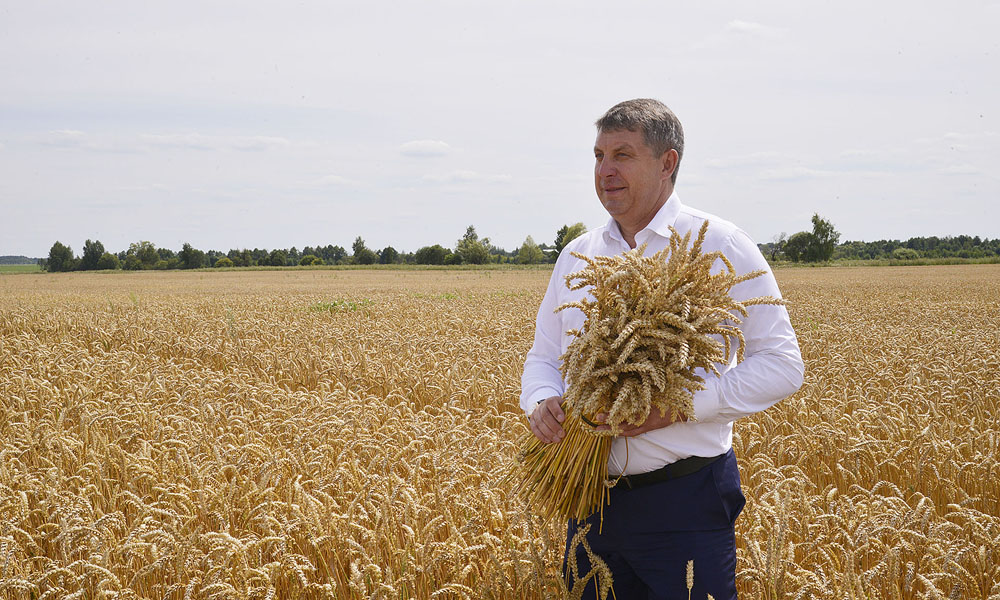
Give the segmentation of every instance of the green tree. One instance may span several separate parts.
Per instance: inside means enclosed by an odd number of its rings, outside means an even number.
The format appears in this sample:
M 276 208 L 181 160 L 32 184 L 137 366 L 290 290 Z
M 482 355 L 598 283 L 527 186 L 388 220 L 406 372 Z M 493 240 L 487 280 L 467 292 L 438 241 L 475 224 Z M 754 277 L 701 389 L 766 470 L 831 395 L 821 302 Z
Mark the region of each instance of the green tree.
M 46 263 L 47 270 L 51 272 L 58 272 L 71 271 L 75 269 L 77 265 L 77 260 L 73 253 L 72 249 L 58 241 L 56 241 L 51 248 Z
M 359 235 L 352 245 L 354 262 L 357 264 L 368 265 L 378 263 L 378 255 L 366 246 L 365 241 Z
M 121 263 L 117 256 L 106 251 L 100 258 L 97 263 L 96 268 L 100 270 L 117 270 L 122 268 Z
M 84 246 L 83 254 L 79 264 L 79 270 L 94 270 L 99 268 L 98 263 L 105 252 L 103 244 L 99 241 L 93 241 L 86 239 Z
M 364 248 L 362 251 L 354 255 L 354 259 L 357 264 L 365 265 L 369 265 L 378 263 L 379 257 L 377 253 L 370 249 Z
M 787 243 L 788 238 L 786 232 L 782 232 L 773 238 L 773 240 L 770 251 L 770 259 L 772 262 L 776 260 L 778 254 L 783 252 L 785 244 Z
M 798 262 L 804 258 L 808 248 L 813 245 L 813 234 L 803 231 L 794 234 L 789 237 L 785 243 L 783 249 L 784 254 L 793 262 Z
M 414 262 L 418 264 L 437 265 L 441 265 L 445 264 L 448 257 L 452 255 L 450 250 L 438 244 L 431 246 L 426 246 L 419 249 L 414 253 Z
M 160 260 L 168 261 L 172 258 L 174 258 L 178 255 L 172 250 L 164 247 L 155 248 Z
M 144 267 L 141 261 L 136 255 L 131 253 L 127 253 L 125 259 L 123 263 L 123 269 L 131 271 L 134 270 L 140 270 Z
M 178 256 L 180 261 L 180 267 L 184 269 L 190 269 L 205 267 L 205 253 L 202 251 L 192 247 L 189 243 L 184 243 L 181 251 Z
M 347 257 L 347 253 L 346 249 L 340 246 L 327 245 L 326 247 L 316 247 L 313 252 L 304 251 L 304 254 L 314 254 L 323 259 L 326 263 L 331 265 L 342 264 Z
M 829 261 L 833 256 L 833 254 L 840 237 L 840 233 L 836 231 L 834 225 L 828 220 L 821 218 L 817 213 L 812 216 L 813 227 L 811 243 L 806 252 L 806 260 L 811 262 L 820 261 Z
M 488 262 L 490 258 L 489 245 L 489 238 L 484 238 L 480 240 L 473 225 L 469 225 L 465 234 L 456 244 L 455 254 L 463 264 L 484 264 Z
M 146 269 L 156 268 L 157 263 L 162 259 L 156 248 L 150 241 L 141 241 L 130 244 L 128 254 L 136 257 L 141 264 L 141 268 Z
M 288 260 L 287 253 L 283 250 L 279 249 L 275 249 L 270 252 L 268 259 L 268 264 L 271 266 L 286 266 Z
M 391 264 L 399 262 L 399 252 L 391 246 L 388 246 L 379 252 L 379 262 L 382 264 Z
M 312 254 L 306 254 L 301 257 L 299 264 L 303 266 L 323 265 L 324 261 L 319 257 Z
M 236 265 L 227 255 L 218 259 L 215 263 L 214 267 L 219 268 L 232 267 Z
M 541 263 L 544 259 L 544 255 L 542 251 L 529 234 L 518 252 L 517 258 L 517 262 L 521 264 L 536 264 Z
M 569 242 L 578 237 L 587 231 L 585 226 L 582 222 L 578 222 L 572 225 L 565 225 L 558 230 L 555 241 L 555 253 L 557 257 L 562 250 Z

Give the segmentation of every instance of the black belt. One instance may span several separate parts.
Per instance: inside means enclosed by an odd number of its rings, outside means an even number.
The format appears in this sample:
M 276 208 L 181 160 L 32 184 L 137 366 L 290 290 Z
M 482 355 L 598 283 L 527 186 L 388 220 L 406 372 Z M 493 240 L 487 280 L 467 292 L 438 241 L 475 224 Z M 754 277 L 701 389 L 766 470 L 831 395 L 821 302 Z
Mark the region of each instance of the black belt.
M 692 456 L 666 465 L 656 470 L 644 473 L 610 478 L 617 481 L 611 487 L 635 489 L 639 487 L 662 482 L 692 474 L 726 455 L 721 454 L 713 457 L 704 457 Z

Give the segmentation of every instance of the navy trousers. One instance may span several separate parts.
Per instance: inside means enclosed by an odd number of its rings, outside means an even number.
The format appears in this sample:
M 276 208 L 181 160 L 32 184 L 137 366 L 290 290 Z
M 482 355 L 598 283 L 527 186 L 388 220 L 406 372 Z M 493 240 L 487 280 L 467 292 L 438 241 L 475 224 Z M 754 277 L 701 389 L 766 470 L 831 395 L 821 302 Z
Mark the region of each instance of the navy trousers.
M 603 508 L 603 529 L 599 512 L 588 517 L 583 523 L 592 525 L 586 537 L 593 552 L 607 563 L 612 572 L 614 596 L 618 600 L 688 600 L 686 572 L 688 561 L 694 560 L 694 582 L 691 599 L 705 600 L 709 593 L 717 600 L 733 600 L 737 598 L 735 583 L 736 556 L 734 524 L 745 503 L 741 488 L 736 458 L 731 449 L 726 455 L 695 473 L 679 478 L 634 489 L 619 487 L 610 490 L 610 504 Z M 574 549 L 580 577 L 584 578 L 592 567 L 582 543 Z M 571 520 L 567 535 L 567 552 L 579 526 Z M 582 598 L 596 598 L 595 581 L 591 579 Z M 572 589 L 574 582 L 564 563 L 568 586 Z

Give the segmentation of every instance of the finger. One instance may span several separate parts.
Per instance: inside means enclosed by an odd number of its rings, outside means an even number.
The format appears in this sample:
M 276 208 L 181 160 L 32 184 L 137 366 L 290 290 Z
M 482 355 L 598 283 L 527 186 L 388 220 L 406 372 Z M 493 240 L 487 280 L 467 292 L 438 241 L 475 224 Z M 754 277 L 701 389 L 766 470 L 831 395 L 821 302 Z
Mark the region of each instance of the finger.
M 542 407 L 556 422 L 561 423 L 565 421 L 565 414 L 560 404 L 558 397 L 551 397 L 544 402 Z
M 632 437 L 637 436 L 648 431 L 652 429 L 652 428 L 645 425 L 640 425 L 622 431 L 619 435 L 625 437 Z
M 543 432 L 539 425 L 541 421 L 540 415 L 536 414 L 532 414 L 529 418 L 530 427 L 532 432 L 538 440 L 544 443 L 548 443 L 549 442 L 547 434 Z
M 547 437 L 549 443 L 559 442 L 565 436 L 565 432 L 561 425 L 551 415 L 543 415 L 543 418 L 540 420 L 539 427 Z
M 597 413 L 593 418 L 593 422 L 598 424 L 591 427 L 595 431 L 602 431 L 600 432 L 611 431 L 611 426 L 606 424 L 607 418 L 608 417 L 607 413 Z
M 552 443 L 560 441 L 565 435 L 563 428 L 550 413 L 543 411 L 535 422 L 539 435 L 536 437 L 547 443 Z
M 544 430 L 536 424 L 532 426 L 532 431 L 536 438 L 543 443 L 548 444 L 559 441 L 559 437 L 546 429 Z

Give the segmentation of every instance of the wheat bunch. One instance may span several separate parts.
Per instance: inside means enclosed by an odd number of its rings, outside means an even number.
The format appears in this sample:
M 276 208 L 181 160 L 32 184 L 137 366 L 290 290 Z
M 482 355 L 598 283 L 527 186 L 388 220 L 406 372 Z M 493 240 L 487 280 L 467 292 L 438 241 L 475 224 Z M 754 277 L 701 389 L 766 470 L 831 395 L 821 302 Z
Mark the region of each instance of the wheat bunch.
M 588 267 L 567 277 L 567 286 L 574 291 L 590 286 L 593 297 L 561 305 L 556 311 L 578 308 L 587 316 L 582 329 L 569 331 L 575 338 L 562 358 L 561 370 L 569 385 L 564 399 L 574 412 L 590 420 L 598 413 L 605 413 L 612 433 L 619 433 L 625 424 L 641 425 L 655 406 L 663 416 L 668 410 L 674 418 L 694 419 L 692 399 L 695 392 L 706 388 L 697 368 L 720 375 L 715 363 L 728 363 L 735 340 L 737 363 L 744 358 L 744 338 L 739 325 L 748 305 L 783 304 L 782 300 L 767 296 L 737 302 L 729 293 L 733 286 L 765 274 L 761 269 L 738 276 L 732 264 L 721 251 L 701 252 L 708 224 L 706 220 L 692 245 L 689 232 L 682 236 L 672 228 L 669 246 L 651 256 L 644 256 L 645 245 L 617 256 L 591 258 L 575 253 Z M 726 268 L 713 275 L 712 268 L 718 259 Z
M 589 287 L 591 297 L 560 305 L 556 312 L 576 307 L 587 317 L 581 329 L 567 332 L 575 337 L 562 357 L 561 371 L 568 384 L 564 399 L 566 437 L 558 444 L 546 445 L 529 433 L 523 441 L 521 489 L 541 514 L 581 520 L 598 509 L 604 496 L 610 439 L 627 425 L 642 425 L 654 408 L 675 418 L 694 419 L 692 394 L 704 388 L 704 378 L 695 371 L 700 368 L 720 375 L 715 363 L 728 362 L 735 342 L 737 362 L 743 360 L 744 338 L 739 326 L 750 304 L 782 304 L 781 299 L 765 296 L 739 302 L 728 294 L 734 285 L 765 274 L 760 270 L 740 275 L 721 251 L 701 252 L 708 225 L 705 221 L 692 245 L 690 231 L 682 236 L 672 227 L 669 245 L 651 256 L 645 256 L 645 245 L 616 256 L 589 257 L 573 252 L 587 267 L 566 277 L 566 286 L 573 291 Z M 595 416 L 604 413 L 609 430 L 596 430 Z M 726 267 L 719 272 L 711 273 L 716 259 Z

